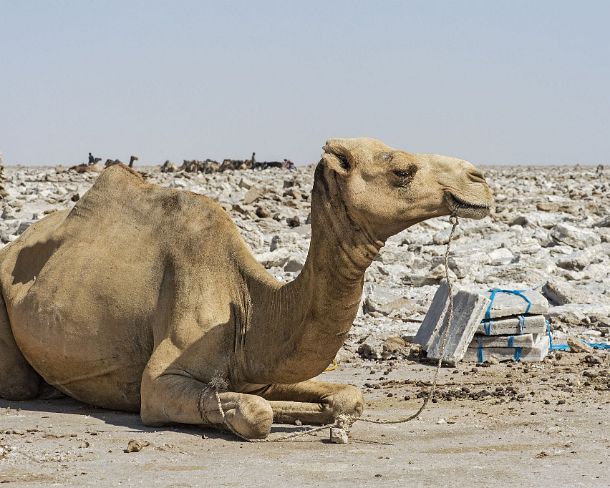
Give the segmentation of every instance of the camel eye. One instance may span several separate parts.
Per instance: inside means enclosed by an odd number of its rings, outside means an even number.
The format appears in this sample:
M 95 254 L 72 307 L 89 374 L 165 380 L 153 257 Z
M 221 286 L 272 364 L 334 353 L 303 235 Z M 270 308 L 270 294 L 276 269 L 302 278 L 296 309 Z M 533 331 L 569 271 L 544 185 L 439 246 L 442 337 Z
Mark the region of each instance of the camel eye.
M 392 171 L 393 175 L 399 180 L 395 183 L 399 186 L 408 186 L 412 181 L 417 171 L 417 166 L 413 165 L 408 166 L 408 167 L 400 169 L 395 169 Z
M 393 173 L 397 176 L 401 178 L 407 178 L 412 174 L 408 171 L 404 170 L 394 170 Z

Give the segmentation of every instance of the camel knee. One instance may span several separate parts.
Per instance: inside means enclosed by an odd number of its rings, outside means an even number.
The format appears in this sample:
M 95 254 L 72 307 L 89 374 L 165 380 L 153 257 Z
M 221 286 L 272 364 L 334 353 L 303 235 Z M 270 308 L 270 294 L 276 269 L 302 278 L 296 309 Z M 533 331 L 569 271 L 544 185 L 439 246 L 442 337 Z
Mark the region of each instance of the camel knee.
M 339 389 L 330 396 L 329 402 L 335 417 L 342 414 L 358 417 L 362 414 L 364 405 L 363 395 L 360 389 L 351 385 L 341 385 Z
M 240 435 L 248 439 L 259 439 L 266 438 L 270 432 L 273 419 L 273 412 L 271 406 L 268 401 L 260 397 L 251 395 L 240 395 L 240 398 L 235 408 L 225 412 L 225 420 L 234 431 Z

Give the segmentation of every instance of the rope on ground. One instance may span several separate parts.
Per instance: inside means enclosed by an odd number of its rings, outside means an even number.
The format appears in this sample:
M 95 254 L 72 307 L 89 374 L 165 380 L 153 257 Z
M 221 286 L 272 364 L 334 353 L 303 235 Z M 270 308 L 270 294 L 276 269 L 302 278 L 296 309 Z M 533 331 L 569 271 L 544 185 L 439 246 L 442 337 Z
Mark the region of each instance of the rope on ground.
M 446 279 L 448 287 L 448 294 L 449 300 L 447 313 L 448 317 L 447 326 L 443 332 L 441 339 L 441 353 L 439 357 L 434 375 L 432 384 L 422 404 L 417 412 L 407 417 L 396 419 L 384 420 L 365 418 L 355 419 L 364 422 L 378 424 L 392 424 L 405 423 L 417 418 L 423 412 L 429 401 L 433 400 L 437 384 L 438 377 L 442 364 L 444 358 L 448 333 L 453 320 L 453 295 L 452 284 L 449 273 L 449 262 L 450 246 L 459 222 L 456 215 L 451 215 L 450 220 L 452 226 L 447 243 L 444 258 L 444 267 Z
M 338 363 L 336 359 L 337 358 L 334 358 L 331 364 L 325 370 L 325 372 L 328 372 L 336 370 Z

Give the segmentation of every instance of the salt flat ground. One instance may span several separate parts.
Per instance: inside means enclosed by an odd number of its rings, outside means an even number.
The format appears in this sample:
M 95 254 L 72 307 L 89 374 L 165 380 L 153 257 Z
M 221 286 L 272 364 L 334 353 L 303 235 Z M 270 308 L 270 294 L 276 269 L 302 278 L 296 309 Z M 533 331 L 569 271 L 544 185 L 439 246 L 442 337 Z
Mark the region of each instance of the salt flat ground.
M 381 425 L 358 422 L 353 426 L 347 446 L 328 443 L 328 431 L 283 442 L 247 443 L 219 431 L 187 426 L 144 428 L 137 415 L 99 409 L 68 399 L 15 402 L 0 401 L 0 482 L 15 486 L 319 486 L 536 486 L 607 487 L 610 483 L 608 451 L 610 440 L 608 409 L 610 398 L 602 376 L 608 365 L 601 352 L 594 355 L 606 363 L 584 368 L 583 354 L 564 354 L 536 365 L 493 365 L 486 368 L 467 365 L 442 370 L 438 403 L 431 403 L 419 419 L 405 424 Z M 421 401 L 415 396 L 428 388 L 417 380 L 430 381 L 434 367 L 396 362 L 392 366 L 365 361 L 340 365 L 337 371 L 322 374 L 324 380 L 368 384 L 366 417 L 391 418 L 414 412 Z M 151 443 L 139 452 L 123 452 L 131 439 Z M 306 427 L 278 426 L 274 426 L 271 439 Z M 464 399 L 448 401 L 451 391 L 470 391 Z M 598 374 L 587 387 L 582 380 L 584 370 Z M 506 393 L 506 386 L 516 387 L 518 394 Z M 474 400 L 482 389 L 492 394 Z

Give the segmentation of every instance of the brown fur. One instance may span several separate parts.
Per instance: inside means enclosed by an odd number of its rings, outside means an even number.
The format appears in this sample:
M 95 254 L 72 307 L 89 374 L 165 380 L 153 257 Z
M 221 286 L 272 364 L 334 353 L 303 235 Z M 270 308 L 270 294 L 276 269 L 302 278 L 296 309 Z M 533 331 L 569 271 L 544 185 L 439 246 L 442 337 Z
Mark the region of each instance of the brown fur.
M 327 367 L 344 341 L 355 317 L 362 290 L 364 272 L 389 236 L 417 222 L 448 213 L 456 206 L 449 193 L 480 208 L 460 207 L 457 214 L 480 217 L 491 202 L 491 191 L 470 163 L 434 155 L 416 155 L 398 151 L 372 139 L 331 139 L 316 170 L 312 204 L 312 243 L 302 274 L 289 284 L 278 283 L 252 256 L 229 217 L 215 202 L 201 195 L 146 184 L 138 174 L 121 164 L 109 167 L 70 212 L 56 212 L 32 226 L 17 240 L 0 251 L 0 278 L 4 303 L 0 303 L 0 398 L 21 399 L 36 397 L 42 379 L 75 399 L 107 408 L 140 411 L 144 424 L 157 425 L 172 422 L 214 425 L 223 423 L 215 395 L 207 386 L 219 377 L 228 385 L 220 397 L 226 420 L 235 431 L 248 438 L 266 437 L 273 420 L 299 419 L 311 423 L 326 423 L 342 412 L 358 416 L 364 407 L 359 389 L 309 380 Z

